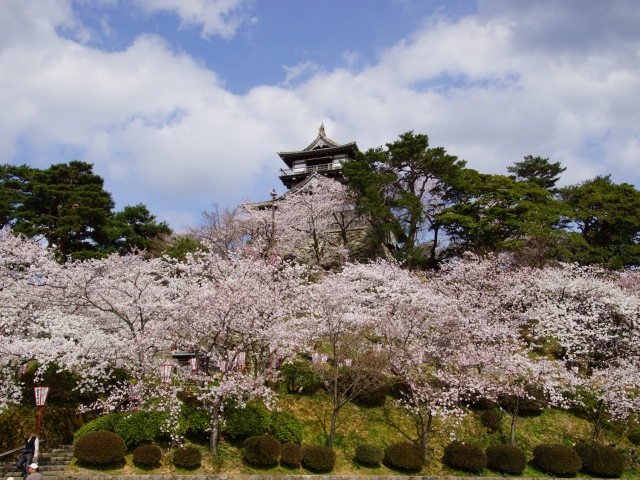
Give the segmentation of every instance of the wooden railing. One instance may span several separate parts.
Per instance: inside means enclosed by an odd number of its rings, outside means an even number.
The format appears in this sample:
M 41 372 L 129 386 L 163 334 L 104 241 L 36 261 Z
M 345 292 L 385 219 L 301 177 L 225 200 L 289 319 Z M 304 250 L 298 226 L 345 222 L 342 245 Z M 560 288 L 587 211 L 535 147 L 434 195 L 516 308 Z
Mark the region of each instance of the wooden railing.
M 312 166 L 298 167 L 287 169 L 280 169 L 281 173 L 280 177 L 290 176 L 298 174 L 307 174 L 319 172 L 323 172 L 335 170 L 342 170 L 342 164 L 328 163 L 330 164 L 324 164 L 316 165 Z

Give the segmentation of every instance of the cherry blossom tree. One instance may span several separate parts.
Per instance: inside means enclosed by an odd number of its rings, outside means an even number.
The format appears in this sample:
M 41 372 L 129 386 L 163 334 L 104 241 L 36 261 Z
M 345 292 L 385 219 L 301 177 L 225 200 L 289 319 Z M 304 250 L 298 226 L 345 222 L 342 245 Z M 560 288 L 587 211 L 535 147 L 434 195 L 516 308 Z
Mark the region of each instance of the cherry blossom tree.
M 197 376 L 200 399 L 205 400 L 211 415 L 210 451 L 216 454 L 220 419 L 229 400 L 235 400 L 240 406 L 248 398 L 257 397 L 268 399 L 271 393 L 264 385 L 268 377 L 273 353 L 279 350 L 291 350 L 298 340 L 298 334 L 286 328 L 285 320 L 294 314 L 303 269 L 274 258 L 268 259 L 252 256 L 216 255 L 211 248 L 208 253 L 201 252 L 196 255 L 188 255 L 185 263 L 174 262 L 172 266 L 175 270 L 170 281 L 181 300 L 168 333 L 175 339 L 176 346 L 184 351 L 191 351 L 200 358 L 201 368 Z
M 326 445 L 332 448 L 339 414 L 342 407 L 366 391 L 374 390 L 381 387 L 386 380 L 382 373 L 387 367 L 386 357 L 380 352 L 374 352 L 372 342 L 366 337 L 372 330 L 371 318 L 361 306 L 357 285 L 350 271 L 350 266 L 346 266 L 346 272 L 328 274 L 320 280 L 307 286 L 303 300 L 305 315 L 292 323 L 298 332 L 304 332 L 307 339 L 307 346 L 319 351 L 313 352 L 313 370 L 320 375 L 332 401 L 331 419 Z
M 242 206 L 247 215 L 248 229 L 251 233 L 252 240 L 271 247 L 272 251 L 281 256 L 292 256 L 297 258 L 310 260 L 319 265 L 328 260 L 342 262 L 348 255 L 346 247 L 347 231 L 357 217 L 353 213 L 353 199 L 345 186 L 336 181 L 316 174 L 303 186 L 285 193 L 275 202 L 275 213 L 264 205 L 246 204 Z

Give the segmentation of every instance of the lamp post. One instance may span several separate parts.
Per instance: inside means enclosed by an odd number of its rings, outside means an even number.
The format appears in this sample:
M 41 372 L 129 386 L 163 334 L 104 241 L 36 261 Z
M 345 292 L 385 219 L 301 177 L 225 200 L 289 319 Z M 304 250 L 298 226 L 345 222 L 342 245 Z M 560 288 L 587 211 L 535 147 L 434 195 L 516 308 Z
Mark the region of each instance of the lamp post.
M 164 363 L 160 365 L 161 371 L 161 380 L 164 385 L 164 396 L 166 399 L 167 385 L 169 384 L 173 369 L 173 365 L 168 363 Z
M 133 405 L 133 411 L 137 413 L 137 404 L 139 399 L 138 398 L 136 384 L 130 384 L 128 388 L 129 392 L 129 397 Z
M 34 387 L 35 401 L 36 405 L 38 408 L 38 426 L 37 430 L 38 434 L 38 437 L 40 437 L 41 430 L 41 426 L 42 408 L 45 404 L 49 389 L 49 387 L 42 386 Z
M 271 242 L 272 246 L 273 246 L 275 239 L 275 202 L 277 195 L 275 188 L 270 192 L 272 199 L 271 209 L 272 217 Z

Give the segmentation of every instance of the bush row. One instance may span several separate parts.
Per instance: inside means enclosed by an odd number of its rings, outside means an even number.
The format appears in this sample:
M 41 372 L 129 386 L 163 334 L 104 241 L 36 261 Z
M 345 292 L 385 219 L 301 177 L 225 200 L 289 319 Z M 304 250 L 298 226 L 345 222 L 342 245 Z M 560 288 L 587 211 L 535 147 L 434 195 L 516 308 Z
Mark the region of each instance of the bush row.
M 127 445 L 121 436 L 109 431 L 96 431 L 83 434 L 75 443 L 74 454 L 80 463 L 96 465 L 109 464 L 122 461 L 127 452 Z M 133 451 L 133 461 L 138 465 L 144 467 L 156 467 L 162 460 L 162 451 L 156 445 L 141 445 Z M 190 446 L 175 449 L 173 456 L 174 465 L 185 468 L 196 468 L 200 466 L 202 458 L 200 449 Z
M 579 443 L 573 447 L 555 444 L 540 444 L 534 450 L 534 461 L 538 468 L 551 475 L 563 477 L 572 476 L 581 471 L 595 476 L 611 478 L 619 478 L 625 469 L 625 460 L 623 455 L 612 447 L 596 444 Z M 479 472 L 487 466 L 504 474 L 517 475 L 521 474 L 526 466 L 526 457 L 520 449 L 511 445 L 495 445 L 488 447 L 484 453 L 477 445 L 456 441 L 446 447 L 444 453 L 444 462 L 457 469 L 473 472 Z
M 581 471 L 599 477 L 618 478 L 624 472 L 626 463 L 623 455 L 613 448 L 599 444 L 579 443 L 573 447 L 551 444 L 538 445 L 534 450 L 534 463 L 543 471 L 555 476 L 572 476 Z M 263 467 L 270 467 L 279 464 L 291 468 L 297 468 L 302 464 L 311 471 L 324 472 L 331 471 L 335 464 L 335 454 L 331 448 L 316 446 L 301 447 L 296 443 L 286 441 L 283 445 L 273 436 L 262 435 L 248 437 L 244 443 L 244 458 L 248 463 Z M 443 459 L 445 463 L 457 469 L 478 473 L 487 467 L 505 474 L 520 475 L 526 467 L 526 459 L 522 450 L 510 445 L 492 445 L 484 451 L 477 446 L 470 443 L 454 441 L 445 448 Z M 384 451 L 380 446 L 361 444 L 356 448 L 355 460 L 364 465 L 374 466 L 383 462 L 393 468 L 405 471 L 419 471 L 424 463 L 423 451 L 412 442 L 400 442 L 389 445 Z M 127 452 L 127 443 L 121 435 L 108 431 L 96 431 L 80 435 L 75 446 L 75 455 L 79 461 L 90 464 L 105 464 L 121 461 Z M 142 445 L 134 450 L 133 461 L 141 466 L 153 466 L 161 463 L 162 451 L 154 445 Z M 200 451 L 194 447 L 185 447 L 174 450 L 173 463 L 184 468 L 195 468 L 199 466 L 202 458 Z M 126 416 L 103 420 L 97 424 L 117 430 Z

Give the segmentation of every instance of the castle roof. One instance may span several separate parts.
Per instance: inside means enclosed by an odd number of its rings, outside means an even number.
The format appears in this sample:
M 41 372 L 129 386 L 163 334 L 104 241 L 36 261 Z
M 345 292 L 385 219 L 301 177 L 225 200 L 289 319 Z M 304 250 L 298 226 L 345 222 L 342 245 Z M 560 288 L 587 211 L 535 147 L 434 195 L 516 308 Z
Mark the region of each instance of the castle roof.
M 285 163 L 291 168 L 295 160 L 319 157 L 331 156 L 342 153 L 349 153 L 359 150 L 355 141 L 345 144 L 339 144 L 326 136 L 323 123 L 319 129 L 318 136 L 304 149 L 299 151 L 283 152 L 278 152 L 278 154 Z

